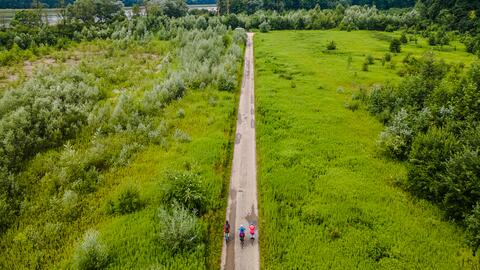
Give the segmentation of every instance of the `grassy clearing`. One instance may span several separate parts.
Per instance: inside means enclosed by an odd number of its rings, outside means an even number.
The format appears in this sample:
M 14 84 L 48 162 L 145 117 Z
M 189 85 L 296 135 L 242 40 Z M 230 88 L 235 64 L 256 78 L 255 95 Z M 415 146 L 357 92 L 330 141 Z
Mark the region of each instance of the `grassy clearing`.
M 375 141 L 382 128 L 381 124 L 364 111 L 353 112 L 357 107 L 347 104 L 360 88 L 366 88 L 377 83 L 385 83 L 399 81 L 403 60 L 409 53 L 418 58 L 429 49 L 425 40 L 403 46 L 403 52 L 393 56 L 393 65 L 386 63 L 384 67 L 380 61 L 388 51 L 390 37 L 397 34 L 362 31 L 350 32 L 328 31 L 285 31 L 255 35 L 257 119 L 257 140 L 259 167 L 260 215 L 262 268 L 267 269 L 418 269 L 468 269 L 478 267 L 478 258 L 473 258 L 463 241 L 463 232 L 453 224 L 442 220 L 442 213 L 428 202 L 416 199 L 394 185 L 406 176 L 403 164 L 386 160 L 377 153 Z M 470 63 L 474 58 L 464 52 L 460 44 L 452 42 L 452 46 L 433 49 L 436 55 L 448 62 Z M 368 72 L 362 71 L 364 60 L 370 54 L 375 59 Z M 338 50 L 328 51 L 327 44 L 334 39 Z

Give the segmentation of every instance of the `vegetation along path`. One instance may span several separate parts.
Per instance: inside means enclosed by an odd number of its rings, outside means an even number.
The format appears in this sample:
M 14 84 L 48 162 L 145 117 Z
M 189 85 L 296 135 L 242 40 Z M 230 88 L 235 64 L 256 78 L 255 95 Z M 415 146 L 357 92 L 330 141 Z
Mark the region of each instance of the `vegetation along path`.
M 237 239 L 239 225 L 243 224 L 246 228 L 251 223 L 257 224 L 258 220 L 257 190 L 256 183 L 256 150 L 254 104 L 254 80 L 253 57 L 253 33 L 249 33 L 245 55 L 244 72 L 241 91 L 237 124 L 230 188 L 230 193 L 226 216 L 231 225 L 231 237 L 229 242 L 223 246 L 222 255 L 222 269 L 248 269 L 250 270 L 259 269 L 259 248 L 257 242 L 250 242 L 248 235 L 248 229 L 245 245 L 242 247 Z M 258 229 L 256 233 L 258 237 Z

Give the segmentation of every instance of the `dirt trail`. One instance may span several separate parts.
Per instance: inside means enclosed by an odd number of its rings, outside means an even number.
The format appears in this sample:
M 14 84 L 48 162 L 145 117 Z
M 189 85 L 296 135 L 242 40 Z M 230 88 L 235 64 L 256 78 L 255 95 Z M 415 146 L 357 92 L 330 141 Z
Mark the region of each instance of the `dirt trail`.
M 260 261 L 258 239 L 259 232 L 257 227 L 256 232 L 257 239 L 252 243 L 249 237 L 248 224 L 253 223 L 257 226 L 258 218 L 257 187 L 256 180 L 256 145 L 255 132 L 254 87 L 253 44 L 253 33 L 248 33 L 248 37 L 245 55 L 244 72 L 241 91 L 237 123 L 235 143 L 231 177 L 230 184 L 230 193 L 226 216 L 231 225 L 231 236 L 228 244 L 223 243 L 221 269 L 230 270 L 234 269 L 239 270 L 243 269 L 256 270 L 260 268 Z M 243 249 L 238 238 L 238 229 L 242 223 L 247 228 L 245 243 Z

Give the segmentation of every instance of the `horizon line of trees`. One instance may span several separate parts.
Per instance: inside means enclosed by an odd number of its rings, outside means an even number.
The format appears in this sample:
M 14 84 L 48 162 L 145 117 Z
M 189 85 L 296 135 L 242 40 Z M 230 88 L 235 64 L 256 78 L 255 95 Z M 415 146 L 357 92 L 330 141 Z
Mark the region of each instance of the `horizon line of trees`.
M 0 0 L 0 9 L 24 9 L 41 7 L 44 8 L 61 8 L 66 6 L 75 2 L 75 0 L 19 0 L 15 1 L 7 0 Z M 147 1 L 141 0 L 119 0 L 125 6 L 143 5 Z M 215 4 L 217 0 L 186 0 L 186 3 L 190 5 L 193 4 Z

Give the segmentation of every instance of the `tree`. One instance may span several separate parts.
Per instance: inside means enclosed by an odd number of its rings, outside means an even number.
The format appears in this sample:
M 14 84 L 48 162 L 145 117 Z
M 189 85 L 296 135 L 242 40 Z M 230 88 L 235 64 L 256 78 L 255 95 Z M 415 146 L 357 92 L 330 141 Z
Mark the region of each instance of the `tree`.
M 164 15 L 170 17 L 176 18 L 185 16 L 188 11 L 188 7 L 185 1 L 181 0 L 151 0 L 146 3 L 147 9 L 147 14 L 154 16 Z
M 78 0 L 73 4 L 69 5 L 67 8 L 67 16 L 69 20 L 74 19 L 82 21 L 83 23 L 92 24 L 96 22 L 103 22 L 108 23 L 116 20 L 125 17 L 123 10 L 123 4 L 114 0 Z
M 29 32 L 33 30 L 42 26 L 41 14 L 32 10 L 22 10 L 17 12 L 16 12 L 14 17 L 11 22 L 11 26 L 13 26 L 17 31 L 24 32 Z
M 401 51 L 401 42 L 400 40 L 395 38 L 395 39 L 392 40 L 390 44 L 390 51 L 393 53 L 400 53 Z

